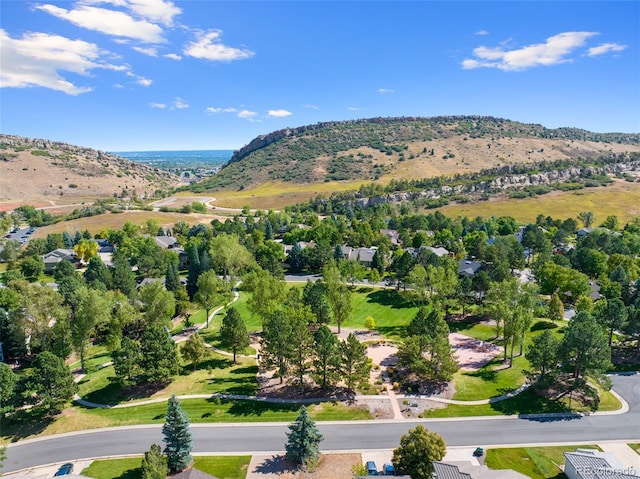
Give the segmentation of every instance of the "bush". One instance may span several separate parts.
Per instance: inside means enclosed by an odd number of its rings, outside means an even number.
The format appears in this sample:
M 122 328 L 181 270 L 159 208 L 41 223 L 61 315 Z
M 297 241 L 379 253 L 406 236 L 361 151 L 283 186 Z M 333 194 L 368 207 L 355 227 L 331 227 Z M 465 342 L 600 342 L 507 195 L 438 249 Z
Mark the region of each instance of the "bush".
M 364 327 L 370 330 L 375 329 L 375 322 L 373 317 L 369 316 L 365 319 L 364 326 Z

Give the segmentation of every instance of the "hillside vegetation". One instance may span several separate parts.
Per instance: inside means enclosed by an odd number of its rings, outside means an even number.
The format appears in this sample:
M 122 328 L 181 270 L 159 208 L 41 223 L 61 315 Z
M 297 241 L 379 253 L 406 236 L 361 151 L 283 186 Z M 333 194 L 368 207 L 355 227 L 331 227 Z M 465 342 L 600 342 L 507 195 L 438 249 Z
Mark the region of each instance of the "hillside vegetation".
M 157 190 L 168 190 L 178 185 L 181 179 L 171 173 L 97 150 L 41 139 L 32 139 L 2 134 L 0 138 L 0 201 L 7 202 L 24 200 L 35 201 L 45 201 L 51 204 L 66 203 L 117 196 L 119 197 L 144 198 L 152 196 Z
M 248 190 L 265 183 L 306 184 L 334 182 L 374 181 L 385 184 L 392 180 L 403 180 L 478 171 L 484 169 L 517 164 L 581 158 L 589 160 L 614 154 L 640 151 L 640 135 L 620 133 L 597 133 L 571 128 L 548 129 L 540 125 L 523 123 L 491 117 L 458 116 L 427 118 L 406 117 L 398 118 L 378 118 L 339 122 L 329 122 L 278 131 L 258 137 L 236 152 L 218 175 L 190 187 L 193 191 L 217 190 Z

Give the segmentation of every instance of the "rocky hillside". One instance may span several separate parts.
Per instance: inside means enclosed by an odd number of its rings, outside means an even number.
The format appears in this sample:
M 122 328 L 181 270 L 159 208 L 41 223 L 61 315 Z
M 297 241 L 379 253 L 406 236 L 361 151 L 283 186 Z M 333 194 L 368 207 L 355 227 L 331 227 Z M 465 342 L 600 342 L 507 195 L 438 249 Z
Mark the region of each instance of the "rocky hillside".
M 165 190 L 178 186 L 180 179 L 176 175 L 100 151 L 41 139 L 33 139 L 1 134 L 0 139 L 0 201 L 47 200 L 56 202 L 112 197 L 145 197 L 152 196 L 156 190 Z
M 381 180 L 421 178 L 476 171 L 506 165 L 581 158 L 590 159 L 615 154 L 640 151 L 640 134 L 610 133 L 601 134 L 573 128 L 548 129 L 540 125 L 523 123 L 491 117 L 457 116 L 426 118 L 409 117 L 395 118 L 377 118 L 351 121 L 322 123 L 277 131 L 258 137 L 236 152 L 219 174 L 196 186 L 197 190 L 214 189 L 246 189 L 267 181 L 282 181 L 302 184 L 346 180 Z

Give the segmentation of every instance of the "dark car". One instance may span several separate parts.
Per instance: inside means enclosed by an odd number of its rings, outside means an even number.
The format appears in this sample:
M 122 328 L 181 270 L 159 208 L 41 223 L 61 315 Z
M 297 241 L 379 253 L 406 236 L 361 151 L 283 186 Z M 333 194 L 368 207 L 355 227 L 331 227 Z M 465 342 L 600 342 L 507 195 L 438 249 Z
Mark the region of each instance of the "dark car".
M 392 463 L 385 463 L 383 467 L 384 475 L 389 476 L 394 476 L 395 474 L 395 469 Z
M 68 463 L 62 465 L 54 475 L 54 477 L 69 475 L 73 472 L 73 464 L 69 463 Z

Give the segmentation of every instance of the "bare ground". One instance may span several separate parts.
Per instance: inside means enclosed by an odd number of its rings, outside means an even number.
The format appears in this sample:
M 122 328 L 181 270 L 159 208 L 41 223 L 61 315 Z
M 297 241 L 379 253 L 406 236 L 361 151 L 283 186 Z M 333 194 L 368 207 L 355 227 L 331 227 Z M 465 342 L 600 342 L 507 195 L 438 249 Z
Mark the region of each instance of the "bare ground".
M 357 464 L 361 464 L 362 459 L 360 454 L 329 454 L 325 455 L 321 455 L 320 462 L 316 470 L 312 472 L 305 472 L 296 470 L 288 460 L 283 455 L 273 456 L 262 456 L 254 455 L 250 463 L 246 479 L 333 479 L 348 478 L 352 477 L 352 467 Z

